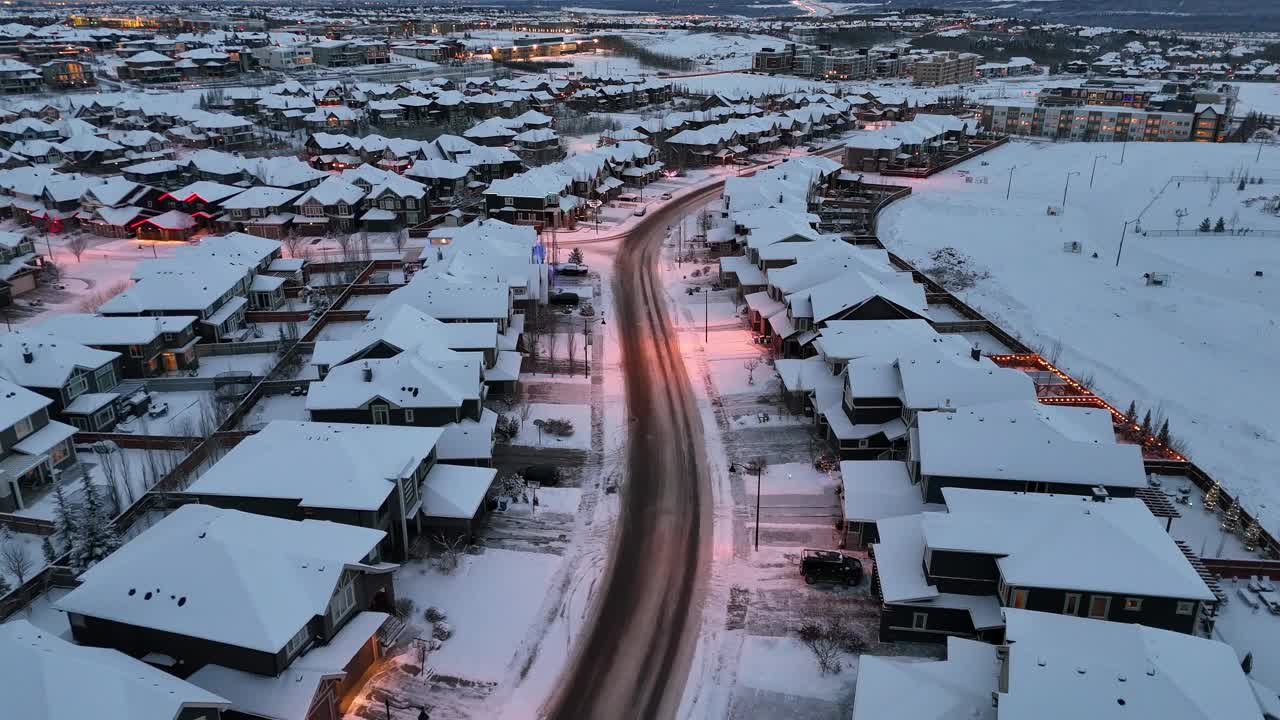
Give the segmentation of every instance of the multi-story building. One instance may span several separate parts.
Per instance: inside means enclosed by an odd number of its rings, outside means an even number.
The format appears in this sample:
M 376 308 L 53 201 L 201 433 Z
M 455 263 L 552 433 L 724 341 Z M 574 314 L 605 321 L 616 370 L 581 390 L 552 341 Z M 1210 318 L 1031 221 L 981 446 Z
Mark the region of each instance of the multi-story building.
M 312 47 L 305 45 L 290 45 L 288 46 L 265 46 L 253 48 L 250 52 L 260 65 L 272 70 L 292 70 L 311 65 L 314 61 Z
M 0 61 L 0 94 L 25 94 L 39 91 L 42 84 L 42 77 L 35 68 L 23 62 L 3 57 Z
M 976 69 L 980 56 L 973 53 L 935 53 L 916 60 L 912 67 L 913 82 L 917 85 L 936 85 L 953 84 L 972 80 L 976 75 Z
M 50 419 L 48 409 L 53 400 L 0 377 L 0 511 L 9 512 L 22 509 L 35 502 L 56 480 L 59 474 L 78 467 L 78 459 L 70 440 L 76 428 Z
M 95 76 L 92 68 L 80 60 L 68 59 L 55 59 L 41 65 L 41 74 L 46 85 L 55 89 L 66 89 L 90 87 L 95 84 Z
M 1217 129 L 1222 122 L 1220 114 L 1210 104 L 1197 112 L 1154 112 L 1118 106 L 1080 106 L 1072 107 L 1039 105 L 1032 101 L 1009 100 L 992 103 L 983 107 L 981 125 L 984 130 L 1012 135 L 1033 136 L 1075 141 L 1212 141 L 1217 139 Z
M 796 44 L 788 43 L 780 49 L 769 47 L 755 53 L 753 57 L 753 70 L 760 72 L 781 73 L 838 79 L 865 79 L 871 77 L 892 77 L 901 74 L 902 65 L 896 52 L 880 52 L 866 48 L 856 49 L 834 49 L 829 45 L 823 44 L 815 47 L 799 48 Z

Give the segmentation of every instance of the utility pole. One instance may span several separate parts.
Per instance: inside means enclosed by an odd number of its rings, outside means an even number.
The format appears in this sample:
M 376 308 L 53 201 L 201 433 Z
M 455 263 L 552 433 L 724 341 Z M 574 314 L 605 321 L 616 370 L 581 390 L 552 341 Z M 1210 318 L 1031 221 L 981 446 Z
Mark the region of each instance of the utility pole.
M 709 342 L 709 291 L 704 293 L 704 343 Z
M 1008 185 L 1006 195 L 1006 200 L 1009 200 L 1011 193 L 1012 182 L 1016 165 L 1010 168 L 1009 174 Z
M 1120 165 L 1124 166 L 1125 153 L 1127 149 L 1127 140 L 1122 142 L 1122 154 L 1120 162 Z
M 1078 175 L 1081 173 L 1078 171 L 1071 171 L 1066 174 L 1066 180 L 1064 184 L 1064 190 L 1063 197 L 1062 206 L 1065 210 L 1065 206 L 1067 199 L 1067 194 L 1069 186 L 1070 177 L 1074 175 Z
M 755 519 L 754 548 L 758 553 L 759 545 L 759 536 L 761 503 L 761 478 L 763 467 L 761 463 L 757 462 L 753 464 L 757 479 L 757 495 Z
M 1128 226 L 1133 223 L 1137 223 L 1137 219 L 1125 221 L 1122 229 L 1122 233 L 1116 259 L 1115 266 L 1118 267 L 1119 265 Z

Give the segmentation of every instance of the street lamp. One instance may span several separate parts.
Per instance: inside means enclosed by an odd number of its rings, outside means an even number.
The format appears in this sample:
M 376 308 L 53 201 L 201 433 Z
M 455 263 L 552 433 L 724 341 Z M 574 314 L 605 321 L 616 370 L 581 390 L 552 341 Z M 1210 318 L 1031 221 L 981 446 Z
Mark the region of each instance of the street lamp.
M 1016 165 L 1010 167 L 1008 183 L 1006 194 L 1006 201 L 1010 198 L 1013 178 Z
M 388 695 L 384 695 L 383 700 L 387 720 L 392 720 L 391 712 L 392 708 L 404 710 L 410 710 L 414 707 L 410 705 L 401 706 L 399 705 L 393 706 Z M 426 706 L 421 706 L 416 720 L 430 720 L 430 715 Z
M 1066 179 L 1064 185 L 1064 192 L 1063 196 L 1062 207 L 1065 208 L 1066 201 L 1070 178 L 1075 175 L 1080 175 L 1080 171 L 1071 171 L 1066 173 Z
M 1096 164 L 1098 159 L 1102 159 L 1108 157 L 1104 154 L 1096 154 L 1093 160 L 1092 164 L 1090 180 L 1090 188 L 1094 187 L 1093 186 L 1094 178 L 1096 171 Z
M 1127 233 L 1127 229 L 1130 224 L 1137 223 L 1138 219 L 1124 221 L 1119 247 L 1117 253 L 1115 265 L 1117 267 L 1119 266 L 1121 255 L 1123 248 L 1125 237 Z
M 761 506 L 761 476 L 764 468 L 763 464 L 757 461 L 752 462 L 740 465 L 738 464 L 732 464 L 728 467 L 730 472 L 754 472 L 756 475 L 757 483 L 754 543 L 755 550 L 758 551 L 759 545 L 759 526 Z

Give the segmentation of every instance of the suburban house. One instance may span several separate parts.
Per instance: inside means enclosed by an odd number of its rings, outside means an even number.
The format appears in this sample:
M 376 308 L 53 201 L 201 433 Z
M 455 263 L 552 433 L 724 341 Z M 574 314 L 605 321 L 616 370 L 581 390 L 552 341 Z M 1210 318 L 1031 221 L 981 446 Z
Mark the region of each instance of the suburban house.
M 125 59 L 123 64 L 117 68 L 117 72 L 121 79 L 128 79 L 144 84 L 176 83 L 182 77 L 173 58 L 151 50 L 147 50 L 133 55 Z
M 185 490 L 204 504 L 290 519 L 326 520 L 384 531 L 385 537 L 380 549 L 381 557 L 406 559 L 411 543 L 425 531 L 455 522 L 458 507 L 466 507 L 468 522 L 478 515 L 497 471 L 485 468 L 461 468 L 437 464 L 436 444 L 442 432 L 439 428 L 357 424 L 337 424 L 276 420 L 241 442 Z M 469 487 L 441 481 L 457 471 L 466 472 L 472 481 Z M 443 518 L 432 514 L 442 510 L 449 512 Z
M 0 306 L 5 305 L 10 298 L 35 289 L 40 271 L 33 239 L 20 233 L 9 231 L 0 232 Z
M 143 379 L 171 372 L 182 372 L 198 367 L 199 360 L 194 347 L 197 341 L 196 316 L 112 317 L 74 313 L 54 315 L 40 324 L 40 329 L 58 337 L 93 348 L 118 353 L 121 377 L 127 379 Z
M 1193 634 L 1203 605 L 1220 601 L 1205 581 L 1199 560 L 1180 547 L 1141 499 L 947 488 L 944 492 L 947 511 L 923 513 L 879 520 L 879 541 L 871 546 L 875 563 L 873 584 L 882 600 L 880 639 L 937 641 L 951 635 L 998 639 L 1004 626 L 999 609 L 1007 607 L 1144 625 Z
M 483 359 L 479 354 L 457 352 L 441 348 L 419 347 L 386 359 L 367 359 L 330 368 L 324 379 L 310 384 L 307 393 L 306 408 L 312 421 L 438 427 L 466 419 L 479 420 L 486 392 L 483 383 Z
M 1030 492 L 1090 495 L 1100 491 L 1115 497 L 1131 497 L 1147 484 L 1140 446 L 1116 442 L 1111 413 L 1106 409 L 1042 404 L 1034 400 L 1002 402 L 917 413 L 907 460 L 913 481 L 917 483 L 926 502 L 942 502 L 943 488 L 957 487 Z
M 244 313 L 248 304 L 247 295 L 253 276 L 245 267 L 226 263 L 188 263 L 155 260 L 138 264 L 135 284 L 99 307 L 98 312 L 105 316 L 197 316 L 196 332 L 204 342 L 222 342 L 241 336 L 244 331 Z
M 11 512 L 27 508 L 47 492 L 63 473 L 71 474 L 80 469 L 72 441 L 76 428 L 50 419 L 48 409 L 53 401 L 0 376 L 0 512 Z
M 317 520 L 289 520 L 190 503 L 175 510 L 79 576 L 80 586 L 54 602 L 57 609 L 66 612 L 74 640 L 83 645 L 112 648 L 132 656 L 162 659 L 172 673 L 227 700 L 236 716 L 316 720 L 338 717 L 363 680 L 364 672 L 382 655 L 379 634 L 394 603 L 393 566 L 379 561 L 382 531 Z
M 350 233 L 356 229 L 356 215 L 366 190 L 338 176 L 331 176 L 313 188 L 306 191 L 294 200 L 295 217 L 292 224 L 295 231 L 308 235 L 323 235 L 330 231 Z
M 171 720 L 221 720 L 230 703 L 219 696 L 116 650 L 77 645 L 52 632 L 38 628 L 25 618 L 0 624 L 0 665 L 6 669 L 6 711 L 17 717 L 45 720 L 77 720 L 87 717 L 144 717 Z M 59 686 L 73 679 L 78 687 L 76 692 L 52 692 L 51 688 Z
M 40 329 L 20 329 L 0 336 L 0 376 L 52 400 L 49 413 L 81 429 L 92 431 L 108 431 L 117 422 L 113 406 L 117 394 L 113 392 L 121 376 L 121 355 L 115 352 L 96 349 Z
M 1006 607 L 1003 611 L 1006 630 L 1004 643 L 997 645 L 956 637 L 946 639 L 946 659 L 924 661 L 865 655 L 860 660 L 851 720 L 968 718 L 972 720 L 1039 720 L 1046 717 L 1109 718 L 1129 716 L 1175 720 L 1270 720 L 1276 716 L 1276 693 L 1245 672 L 1233 648 L 1220 641 L 1134 624 L 1085 619 Z
M 478 353 L 483 357 L 485 369 L 490 368 L 498 361 L 498 336 L 496 323 L 444 323 L 408 305 L 401 305 L 364 324 L 348 338 L 316 341 L 311 361 L 316 366 L 319 378 L 323 380 L 331 368 L 368 359 L 383 359 L 393 357 L 424 345 L 436 348 L 443 347 L 460 353 Z
M 294 202 L 301 193 L 295 190 L 265 186 L 255 186 L 222 202 L 222 207 L 227 213 L 223 221 L 237 230 L 268 238 L 279 239 L 288 233 L 293 219 L 292 211 Z
M 494 323 L 500 335 L 513 335 L 516 341 L 523 324 L 523 316 L 514 314 L 511 287 L 505 282 L 487 280 L 468 282 L 455 278 L 439 276 L 429 272 L 419 272 L 404 286 L 394 290 L 369 312 L 368 318 L 375 319 L 402 305 L 408 305 L 442 322 L 479 323 Z M 514 343 L 501 349 L 516 349 Z

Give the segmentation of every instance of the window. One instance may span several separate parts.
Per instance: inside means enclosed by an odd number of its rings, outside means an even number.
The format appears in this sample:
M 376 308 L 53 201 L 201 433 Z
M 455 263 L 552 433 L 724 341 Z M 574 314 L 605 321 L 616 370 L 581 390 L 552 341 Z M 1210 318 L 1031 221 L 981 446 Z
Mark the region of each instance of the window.
M 1013 589 L 1010 607 L 1021 609 L 1026 609 L 1029 597 L 1029 591 L 1025 589 Z
M 305 217 L 323 217 L 323 207 L 317 204 L 308 204 L 303 207 Z
M 13 426 L 16 434 L 16 439 L 20 440 L 31 433 L 33 430 L 33 424 L 30 417 L 26 417 L 21 419 Z
M 66 392 L 68 400 L 73 399 L 88 390 L 89 383 L 87 374 L 81 373 L 73 377 L 68 383 Z
M 1195 603 L 1191 601 L 1178 601 L 1176 608 L 1176 613 L 1180 615 L 1193 615 Z
M 337 210 L 339 214 L 344 215 L 350 214 L 350 208 L 348 204 L 344 203 L 339 203 L 337 206 Z
M 131 358 L 141 358 L 142 356 L 141 346 L 137 345 L 131 345 L 129 348 L 129 354 Z
M 286 658 L 290 658 L 303 648 L 309 639 L 309 628 L 304 625 L 289 641 L 285 649 Z
M 329 603 L 329 616 L 332 623 L 336 626 L 350 611 L 356 604 L 355 582 L 349 580 L 339 588 Z
M 414 422 L 414 410 L 410 409 L 404 409 L 404 419 L 406 423 L 410 423 Z
M 511 197 L 503 197 L 504 206 L 510 207 L 514 207 L 514 199 Z
M 401 479 L 404 508 L 405 512 L 413 508 L 418 500 L 419 495 L 417 481 L 416 477 L 410 477 Z
M 1110 597 L 1108 596 L 1096 595 L 1091 598 L 1088 617 L 1093 618 L 1105 618 L 1109 615 Z
M 380 206 L 384 209 L 391 210 L 395 209 L 396 205 L 395 199 L 391 197 L 384 197 L 380 202 Z
M 93 415 L 92 424 L 94 429 L 101 429 L 106 427 L 115 417 L 115 411 L 113 405 L 108 405 Z
M 926 629 L 928 613 L 914 612 L 912 618 L 912 629 L 922 630 Z
M 1141 611 L 1143 603 L 1142 598 L 1134 598 L 1130 597 L 1125 599 L 1124 608 L 1127 611 Z
M 1077 593 L 1068 593 L 1065 597 L 1063 607 L 1062 614 L 1077 616 L 1079 613 L 1081 595 Z
M 413 198 L 406 198 L 404 202 L 406 208 L 417 208 L 417 201 Z
M 857 448 L 862 449 L 869 447 L 869 440 L 865 439 L 859 439 L 857 442 Z
M 114 365 L 106 365 L 95 372 L 96 391 L 104 392 L 114 388 L 116 384 L 116 378 Z
M 385 405 L 375 405 L 371 407 L 373 424 L 389 424 L 389 408 Z

